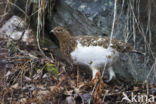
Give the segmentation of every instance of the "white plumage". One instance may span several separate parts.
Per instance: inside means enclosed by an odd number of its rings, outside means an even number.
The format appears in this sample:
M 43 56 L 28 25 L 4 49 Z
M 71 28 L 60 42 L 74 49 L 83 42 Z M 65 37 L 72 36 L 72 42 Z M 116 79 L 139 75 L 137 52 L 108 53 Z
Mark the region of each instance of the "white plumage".
M 100 68 L 104 67 L 104 65 L 108 65 L 109 64 L 108 70 L 109 72 L 109 80 L 111 80 L 115 75 L 113 70 L 112 69 L 112 65 L 116 60 L 118 58 L 119 54 L 116 50 L 110 47 L 106 48 L 105 48 L 101 46 L 84 46 L 78 41 L 77 40 L 78 44 L 76 48 L 72 53 L 71 51 L 71 56 L 74 63 L 77 64 L 84 64 L 90 66 L 90 67 L 92 70 L 92 75 L 94 79 L 96 74 Z

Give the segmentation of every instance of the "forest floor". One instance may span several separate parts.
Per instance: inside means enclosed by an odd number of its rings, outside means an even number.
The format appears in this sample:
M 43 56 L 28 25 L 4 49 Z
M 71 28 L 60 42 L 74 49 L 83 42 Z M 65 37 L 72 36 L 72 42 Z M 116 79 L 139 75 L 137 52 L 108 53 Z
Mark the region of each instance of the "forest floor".
M 142 83 L 134 82 L 126 82 L 122 79 L 114 81 L 107 83 L 98 75 L 94 80 L 91 80 L 90 76 L 83 72 L 78 72 L 78 67 L 69 65 L 53 56 L 53 62 L 51 62 L 41 54 L 40 50 L 38 50 L 37 45 L 31 44 L 26 44 L 20 41 L 16 41 L 9 39 L 5 37 L 1 37 L 0 40 L 0 103 L 5 104 L 64 104 L 125 104 L 134 102 L 138 104 L 145 103 L 156 103 L 156 85 L 150 85 L 146 82 Z M 52 55 L 48 50 L 41 47 L 48 57 Z

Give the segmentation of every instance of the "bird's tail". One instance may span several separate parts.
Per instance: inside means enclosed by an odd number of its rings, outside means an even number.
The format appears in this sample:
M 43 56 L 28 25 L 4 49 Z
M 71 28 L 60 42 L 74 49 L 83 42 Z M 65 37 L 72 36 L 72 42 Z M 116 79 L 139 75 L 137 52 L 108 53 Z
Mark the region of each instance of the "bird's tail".
M 139 54 L 143 55 L 145 55 L 147 54 L 136 50 L 133 50 L 130 52 Z

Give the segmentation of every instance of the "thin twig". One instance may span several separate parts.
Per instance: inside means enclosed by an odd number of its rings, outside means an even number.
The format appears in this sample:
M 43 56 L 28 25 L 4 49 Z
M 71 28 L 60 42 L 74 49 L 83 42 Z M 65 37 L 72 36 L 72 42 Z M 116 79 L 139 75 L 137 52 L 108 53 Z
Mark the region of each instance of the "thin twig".
M 113 0 L 115 1 L 114 6 L 114 10 L 113 21 L 112 26 L 111 33 L 110 37 L 111 35 L 110 39 L 110 41 L 109 45 L 111 45 L 111 43 L 113 35 L 115 23 L 116 19 L 117 7 L 117 0 Z

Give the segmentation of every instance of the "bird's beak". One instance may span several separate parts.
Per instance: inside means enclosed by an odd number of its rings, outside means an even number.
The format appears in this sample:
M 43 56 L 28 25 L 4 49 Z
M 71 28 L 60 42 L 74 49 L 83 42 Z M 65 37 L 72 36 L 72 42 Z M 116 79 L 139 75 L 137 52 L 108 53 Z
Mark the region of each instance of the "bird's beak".
M 54 30 L 52 30 L 51 29 L 50 34 L 55 35 L 54 32 Z
M 54 30 L 51 30 L 49 33 L 50 39 L 58 46 L 59 46 L 59 42 L 55 34 L 54 35 Z
M 55 31 L 53 30 L 49 31 L 52 33 Z

